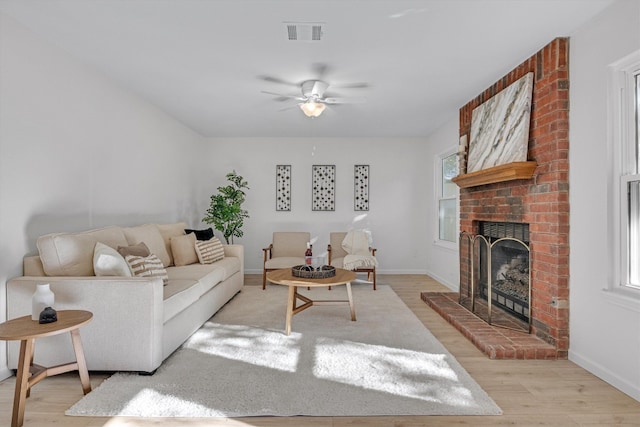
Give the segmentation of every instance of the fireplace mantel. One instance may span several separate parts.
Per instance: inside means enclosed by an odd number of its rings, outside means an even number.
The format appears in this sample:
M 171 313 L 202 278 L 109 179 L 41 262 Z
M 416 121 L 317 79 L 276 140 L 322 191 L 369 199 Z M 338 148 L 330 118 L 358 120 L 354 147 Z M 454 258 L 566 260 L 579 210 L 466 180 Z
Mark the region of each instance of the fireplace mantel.
M 521 179 L 531 179 L 538 164 L 534 161 L 527 161 L 525 162 L 514 162 L 485 169 L 457 176 L 451 180 L 461 188 L 465 188 L 506 181 Z

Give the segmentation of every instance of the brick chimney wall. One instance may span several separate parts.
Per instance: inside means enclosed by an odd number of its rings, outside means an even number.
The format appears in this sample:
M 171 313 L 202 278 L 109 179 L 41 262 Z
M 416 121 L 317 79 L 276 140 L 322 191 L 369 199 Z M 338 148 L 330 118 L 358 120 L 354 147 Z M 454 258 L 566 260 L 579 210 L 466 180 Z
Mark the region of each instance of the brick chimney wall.
M 569 185 L 568 179 L 569 121 L 569 101 L 568 38 L 556 38 L 551 42 L 460 109 L 460 135 L 470 135 L 472 110 L 529 72 L 534 72 L 534 79 L 528 153 L 528 159 L 538 162 L 532 179 L 510 181 L 473 187 L 460 190 L 460 230 L 475 234 L 478 232 L 478 221 L 499 221 L 528 223 L 530 227 L 530 245 L 532 300 L 531 307 L 533 333 L 557 348 L 557 358 L 567 358 L 569 342 L 568 288 L 569 268 Z M 461 265 L 461 281 L 465 280 L 465 267 Z M 461 246 L 461 254 L 466 253 Z

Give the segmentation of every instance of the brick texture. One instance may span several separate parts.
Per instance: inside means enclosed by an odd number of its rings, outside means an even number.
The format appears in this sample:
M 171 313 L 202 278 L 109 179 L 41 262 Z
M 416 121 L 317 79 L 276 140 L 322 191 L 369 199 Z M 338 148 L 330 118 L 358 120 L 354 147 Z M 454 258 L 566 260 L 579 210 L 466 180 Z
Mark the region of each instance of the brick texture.
M 529 72 L 534 72 L 534 80 L 528 152 L 528 159 L 537 161 L 537 167 L 532 179 L 511 181 L 460 189 L 460 231 L 476 234 L 479 221 L 496 221 L 530 223 L 530 240 L 532 271 L 532 291 L 531 312 L 534 334 L 556 349 L 556 357 L 566 358 L 569 344 L 568 304 L 569 217 L 569 163 L 568 159 L 569 141 L 569 72 L 568 67 L 569 47 L 567 38 L 557 38 L 492 85 L 461 108 L 459 112 L 459 124 L 460 136 L 470 133 L 472 110 Z M 461 285 L 468 279 L 468 271 L 461 265 Z M 468 248 L 461 244 L 461 263 L 464 264 Z

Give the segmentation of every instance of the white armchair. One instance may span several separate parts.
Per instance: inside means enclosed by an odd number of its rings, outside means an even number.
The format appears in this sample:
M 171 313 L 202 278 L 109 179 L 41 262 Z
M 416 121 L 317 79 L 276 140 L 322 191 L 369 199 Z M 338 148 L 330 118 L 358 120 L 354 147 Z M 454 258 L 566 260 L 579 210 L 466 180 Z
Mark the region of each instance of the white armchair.
M 266 275 L 268 271 L 293 267 L 297 265 L 303 265 L 305 262 L 305 252 L 311 237 L 310 232 L 273 232 L 272 243 L 267 247 L 263 249 L 263 289 L 266 289 Z

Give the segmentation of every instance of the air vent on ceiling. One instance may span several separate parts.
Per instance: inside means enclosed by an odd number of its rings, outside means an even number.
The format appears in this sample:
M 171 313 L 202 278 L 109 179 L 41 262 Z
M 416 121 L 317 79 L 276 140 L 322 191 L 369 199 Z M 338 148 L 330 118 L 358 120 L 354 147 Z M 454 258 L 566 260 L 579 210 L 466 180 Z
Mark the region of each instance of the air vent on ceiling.
M 306 22 L 302 23 L 290 22 L 285 22 L 288 40 L 293 41 L 321 41 L 323 34 L 323 27 L 324 23 L 314 22 Z

